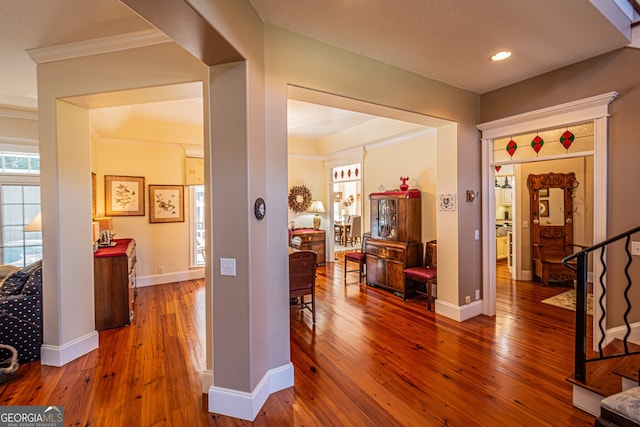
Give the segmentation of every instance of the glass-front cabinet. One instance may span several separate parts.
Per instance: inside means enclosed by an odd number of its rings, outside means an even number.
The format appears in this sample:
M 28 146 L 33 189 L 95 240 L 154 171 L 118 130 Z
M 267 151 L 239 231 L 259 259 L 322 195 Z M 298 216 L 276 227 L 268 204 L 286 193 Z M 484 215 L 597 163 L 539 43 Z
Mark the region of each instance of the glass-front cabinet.
M 419 190 L 373 193 L 369 195 L 371 211 L 371 238 L 367 240 L 366 246 L 367 284 L 385 288 L 404 298 L 413 292 L 413 284 L 406 280 L 404 274 L 404 268 L 420 265 L 422 261 L 423 251 L 423 245 L 421 241 L 421 194 Z

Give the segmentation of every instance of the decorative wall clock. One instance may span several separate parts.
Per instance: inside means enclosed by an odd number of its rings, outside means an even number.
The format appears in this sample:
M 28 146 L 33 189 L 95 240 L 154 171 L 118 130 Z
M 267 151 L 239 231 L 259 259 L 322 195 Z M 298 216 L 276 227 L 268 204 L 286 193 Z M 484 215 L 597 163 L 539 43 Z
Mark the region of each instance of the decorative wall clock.
M 254 212 L 255 216 L 258 220 L 262 220 L 264 217 L 266 213 L 266 206 L 265 202 L 263 198 L 257 198 L 254 205 Z

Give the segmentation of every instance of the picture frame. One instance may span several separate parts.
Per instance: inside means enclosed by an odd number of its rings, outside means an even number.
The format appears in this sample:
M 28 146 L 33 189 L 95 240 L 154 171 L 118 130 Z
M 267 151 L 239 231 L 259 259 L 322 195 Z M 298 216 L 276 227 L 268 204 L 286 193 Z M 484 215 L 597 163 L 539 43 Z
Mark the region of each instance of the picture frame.
M 542 188 L 538 190 L 539 197 L 549 197 L 549 189 L 547 188 Z
M 540 200 L 539 211 L 540 218 L 541 217 L 549 217 L 549 200 Z
M 97 206 L 97 177 L 96 173 L 92 172 L 91 173 L 92 197 L 92 218 L 96 218 Z
M 105 216 L 145 216 L 145 202 L 144 198 L 145 178 L 136 176 L 105 175 L 104 179 L 105 185 Z
M 180 185 L 149 185 L 149 223 L 156 223 L 184 222 L 184 186 Z
M 440 194 L 439 197 L 440 202 L 439 205 L 439 210 L 442 211 L 455 211 L 456 209 L 456 194 L 450 193 L 446 193 L 448 194 Z

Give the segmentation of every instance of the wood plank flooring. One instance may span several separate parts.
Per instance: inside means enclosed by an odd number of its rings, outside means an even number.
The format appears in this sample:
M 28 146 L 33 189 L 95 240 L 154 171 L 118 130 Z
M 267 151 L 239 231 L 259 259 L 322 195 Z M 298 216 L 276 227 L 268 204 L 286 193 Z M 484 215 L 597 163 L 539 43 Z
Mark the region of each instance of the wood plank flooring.
M 65 426 L 249 426 L 518 426 L 593 426 L 593 417 L 571 405 L 571 385 L 565 380 L 572 372 L 573 312 L 539 302 L 565 290 L 509 280 L 501 267 L 498 277 L 497 316 L 482 316 L 459 323 L 426 311 L 426 300 L 419 298 L 404 301 L 386 291 L 357 284 L 357 273 L 349 274 L 350 285 L 343 286 L 342 260 L 318 269 L 317 322 L 314 328 L 309 311 L 291 313 L 291 359 L 295 368 L 295 387 L 271 395 L 253 423 L 208 413 L 206 396 L 201 393 L 201 373 L 204 368 L 204 292 L 201 280 L 139 288 L 135 320 L 131 326 L 100 332 L 100 348 L 61 368 L 42 366 L 37 362 L 23 365 L 12 380 L 0 386 L 0 405 L 65 405 Z

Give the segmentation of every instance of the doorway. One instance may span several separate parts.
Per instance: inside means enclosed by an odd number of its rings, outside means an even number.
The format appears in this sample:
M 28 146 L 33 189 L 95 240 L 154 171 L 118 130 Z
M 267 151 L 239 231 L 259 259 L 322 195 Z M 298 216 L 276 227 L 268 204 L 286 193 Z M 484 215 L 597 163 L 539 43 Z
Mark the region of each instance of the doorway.
M 495 166 L 510 164 L 520 165 L 548 160 L 593 156 L 593 166 L 591 172 L 593 179 L 593 187 L 586 191 L 592 195 L 593 216 L 592 241 L 597 242 L 606 239 L 606 227 L 607 211 L 606 206 L 607 146 L 607 126 L 608 106 L 616 97 L 618 93 L 612 92 L 560 105 L 478 125 L 483 134 L 482 144 L 483 158 L 483 228 L 488 231 L 483 237 L 483 252 L 487 254 L 483 261 L 483 314 L 495 315 L 496 309 L 496 252 L 493 243 L 496 237 L 495 228 L 492 224 L 495 213 L 495 196 L 493 192 L 496 177 Z M 534 143 L 535 136 L 542 131 L 583 125 L 592 126 L 591 138 L 580 139 L 578 144 L 565 147 L 558 136 L 558 143 L 553 151 L 549 151 L 549 155 L 542 158 Z M 512 135 L 529 135 L 533 134 L 530 147 L 535 151 L 535 155 L 515 156 L 515 142 L 511 145 Z M 598 277 L 601 272 L 599 265 L 593 265 L 593 274 Z M 600 339 L 600 333 L 594 327 L 594 343 Z M 600 318 L 599 307 L 595 307 L 593 319 Z M 522 220 L 520 224 L 521 229 L 529 225 Z M 516 179 L 522 181 L 523 177 L 516 172 Z M 594 290 L 594 298 L 599 298 L 598 290 Z M 519 146 L 527 148 L 525 144 Z M 526 246 L 521 243 L 520 248 Z

